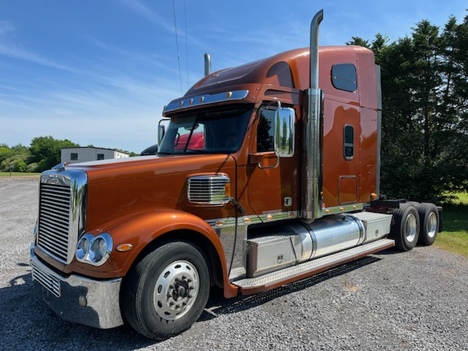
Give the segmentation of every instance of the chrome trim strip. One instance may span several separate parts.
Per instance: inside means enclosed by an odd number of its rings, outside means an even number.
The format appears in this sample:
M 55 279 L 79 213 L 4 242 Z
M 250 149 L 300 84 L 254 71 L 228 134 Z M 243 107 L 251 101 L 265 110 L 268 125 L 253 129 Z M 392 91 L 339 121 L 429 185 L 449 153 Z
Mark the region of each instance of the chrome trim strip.
M 248 215 L 236 218 L 236 217 L 221 218 L 205 220 L 209 225 L 214 228 L 229 227 L 235 226 L 237 218 L 237 225 L 239 226 L 246 225 L 272 222 L 287 219 L 293 219 L 298 218 L 298 211 L 289 211 L 285 212 L 281 211 L 282 212 L 274 212 L 265 214 L 257 215 Z
M 381 75 L 380 66 L 376 65 L 376 70 L 377 92 L 377 147 L 376 154 L 377 158 L 376 163 L 376 188 L 375 192 L 378 198 L 380 197 L 380 181 L 381 173 L 380 175 L 381 169 L 381 148 L 382 130 L 381 132 L 382 124 L 382 103 L 381 80 Z
M 362 210 L 364 207 L 362 203 L 357 203 L 359 204 L 349 204 L 341 206 L 339 206 L 324 208 L 322 212 L 323 212 L 324 215 L 328 215 L 335 214 L 344 213 Z
M 207 105 L 216 103 L 229 101 L 242 100 L 248 96 L 249 90 L 238 90 L 236 91 L 229 91 L 220 93 L 203 95 L 187 98 L 176 99 L 170 102 L 163 110 L 163 114 L 167 112 L 172 112 L 177 110 L 181 110 L 189 108 L 203 105 Z

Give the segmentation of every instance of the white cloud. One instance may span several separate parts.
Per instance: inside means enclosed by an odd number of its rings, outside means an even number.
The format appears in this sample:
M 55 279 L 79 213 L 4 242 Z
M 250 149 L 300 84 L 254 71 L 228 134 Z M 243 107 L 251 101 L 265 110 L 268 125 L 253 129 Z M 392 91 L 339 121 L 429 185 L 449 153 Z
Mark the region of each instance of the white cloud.
M 181 94 L 180 80 L 184 81 L 183 91 L 203 76 L 203 53 L 209 52 L 213 59 L 213 70 L 239 65 L 291 49 L 309 46 L 309 22 L 317 10 L 324 6 L 325 18 L 320 31 L 320 44 L 325 45 L 345 44 L 353 35 L 372 40 L 377 33 L 388 34 L 392 40 L 411 32 L 411 27 L 424 18 L 442 26 L 454 8 L 466 9 L 465 0 L 450 0 L 450 9 L 447 3 L 416 0 L 403 6 L 401 0 L 390 2 L 330 0 L 321 4 L 303 0 L 298 0 L 286 7 L 283 0 L 272 0 L 267 4 L 248 1 L 232 2 L 183 1 L 122 0 L 118 2 L 98 2 L 87 10 L 84 4 L 71 2 L 36 14 L 34 25 L 16 14 L 17 7 L 11 6 L 10 13 L 1 12 L 4 19 L 0 23 L 0 142 L 14 145 L 20 142 L 27 145 L 33 137 L 47 135 L 80 143 L 138 151 L 155 142 L 156 124 L 164 105 Z M 176 17 L 180 53 L 176 53 L 174 10 Z M 460 20 L 467 13 L 454 13 Z M 45 26 L 36 26 L 41 21 L 49 21 Z M 103 13 L 109 14 L 105 21 L 100 18 Z M 93 11 L 93 16 L 88 16 L 87 11 Z
M 71 68 L 48 59 L 40 55 L 34 53 L 24 48 L 21 44 L 13 42 L 9 37 L 9 33 L 15 32 L 15 28 L 10 22 L 4 21 L 0 21 L 0 55 L 6 56 L 42 65 L 62 70 L 71 71 L 75 71 Z
M 14 32 L 15 28 L 14 27 L 10 22 L 6 21 L 0 21 L 0 36 L 4 36 L 6 34 L 10 32 Z
M 33 137 L 50 135 L 58 139 L 68 139 L 82 145 L 92 144 L 96 146 L 125 149 L 131 151 L 139 152 L 148 146 L 155 143 L 157 127 L 157 122 L 161 116 L 163 106 L 178 95 L 177 89 L 171 89 L 173 82 L 163 81 L 159 84 L 155 84 L 122 76 L 101 78 L 107 82 L 105 86 L 96 86 L 85 89 L 75 89 L 71 87 L 61 90 L 50 90 L 42 91 L 35 89 L 13 97 L 0 99 L 0 125 L 0 143 L 5 143 L 11 146 L 20 143 L 28 146 Z
M 137 0 L 123 0 L 120 2 L 139 15 L 147 19 L 153 23 L 158 25 L 160 27 L 171 33 L 174 33 L 174 25 L 168 22 L 165 18 L 160 16 L 152 10 L 139 1 Z

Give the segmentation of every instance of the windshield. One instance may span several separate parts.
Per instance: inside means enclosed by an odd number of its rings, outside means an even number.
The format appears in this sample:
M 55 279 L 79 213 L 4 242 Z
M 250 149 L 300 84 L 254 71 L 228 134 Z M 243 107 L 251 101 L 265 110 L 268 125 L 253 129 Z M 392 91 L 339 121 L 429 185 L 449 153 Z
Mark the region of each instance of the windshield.
M 247 126 L 251 113 L 251 109 L 242 108 L 232 109 L 226 110 L 205 111 L 172 118 L 163 138 L 158 153 L 163 154 L 226 153 L 230 153 L 235 152 L 239 149 L 244 138 Z

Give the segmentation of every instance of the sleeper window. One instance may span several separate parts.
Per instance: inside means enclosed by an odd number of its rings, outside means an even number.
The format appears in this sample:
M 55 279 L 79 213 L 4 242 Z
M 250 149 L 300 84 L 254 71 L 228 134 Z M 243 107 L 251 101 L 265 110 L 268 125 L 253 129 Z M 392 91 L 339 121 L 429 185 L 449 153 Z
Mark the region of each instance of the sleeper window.
M 356 68 L 353 64 L 349 63 L 347 64 L 337 64 L 332 66 L 332 82 L 333 86 L 337 89 L 346 91 L 350 92 L 354 92 L 357 88 L 357 77 Z
M 349 160 L 353 159 L 354 153 L 354 130 L 353 126 L 349 125 L 345 125 L 343 134 L 344 144 L 344 148 L 343 153 L 344 151 L 344 159 Z

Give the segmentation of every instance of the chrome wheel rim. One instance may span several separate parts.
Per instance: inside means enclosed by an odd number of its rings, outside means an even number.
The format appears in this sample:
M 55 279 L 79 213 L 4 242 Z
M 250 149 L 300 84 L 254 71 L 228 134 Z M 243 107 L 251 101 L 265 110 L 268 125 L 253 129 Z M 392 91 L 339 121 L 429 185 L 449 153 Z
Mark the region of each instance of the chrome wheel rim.
M 415 240 L 417 232 L 417 222 L 416 217 L 411 212 L 407 217 L 405 221 L 405 229 L 406 237 L 407 241 L 411 243 Z
M 426 227 L 427 235 L 429 238 L 433 238 L 436 235 L 437 231 L 438 222 L 436 213 L 432 212 L 429 212 L 431 213 L 429 214 Z
M 155 287 L 153 300 L 155 309 L 158 315 L 163 319 L 170 321 L 175 320 L 183 316 L 189 311 L 197 297 L 199 290 L 199 275 L 197 270 L 194 265 L 187 261 L 180 260 L 172 263 L 163 269 L 157 280 Z

